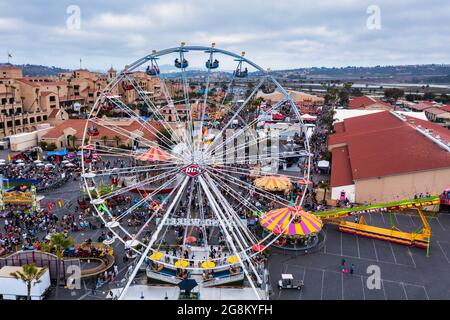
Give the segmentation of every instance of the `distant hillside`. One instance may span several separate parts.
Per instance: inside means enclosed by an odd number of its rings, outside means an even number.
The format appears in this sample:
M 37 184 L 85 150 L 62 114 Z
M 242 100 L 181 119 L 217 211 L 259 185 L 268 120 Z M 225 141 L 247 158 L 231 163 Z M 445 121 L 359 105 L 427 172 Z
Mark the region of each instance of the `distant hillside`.
M 30 64 L 27 64 L 23 65 L 14 65 L 22 68 L 24 76 L 53 76 L 63 72 L 67 72 L 71 71 L 69 69 L 65 69 L 53 66 L 49 67 L 50 66 L 36 65 Z M 0 66 L 9 65 L 6 63 L 2 63 L 4 64 L 0 64 Z
M 450 65 L 446 64 L 428 64 L 426 65 L 404 65 L 361 67 L 350 66 L 344 67 L 333 67 L 329 68 L 325 67 L 299 68 L 287 70 L 273 70 L 272 73 L 276 78 L 288 80 L 330 80 L 355 81 L 398 83 L 419 83 L 450 84 Z M 16 66 L 22 67 L 24 76 L 52 76 L 62 72 L 69 72 L 72 70 L 52 66 L 52 67 L 40 65 L 28 64 Z M 180 77 L 180 70 L 169 64 L 160 65 L 161 75 L 167 78 Z M 205 68 L 188 67 L 186 71 L 186 76 L 192 78 L 205 77 L 207 73 Z M 214 72 L 216 78 L 231 78 L 233 70 L 221 70 L 218 72 Z M 259 76 L 261 72 L 251 72 L 248 77 Z M 0 66 L 8 64 L 0 63 Z

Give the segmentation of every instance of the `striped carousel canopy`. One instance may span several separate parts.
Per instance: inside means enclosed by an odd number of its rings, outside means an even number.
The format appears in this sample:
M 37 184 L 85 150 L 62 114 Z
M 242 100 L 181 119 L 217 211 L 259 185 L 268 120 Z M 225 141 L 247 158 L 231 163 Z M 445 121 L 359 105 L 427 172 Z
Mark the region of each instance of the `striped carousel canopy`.
M 150 149 L 141 154 L 136 157 L 136 160 L 143 161 L 165 161 L 169 160 L 172 156 L 158 148 L 151 147 Z
M 301 236 L 319 232 L 322 228 L 323 224 L 321 220 L 315 216 L 302 210 L 301 206 L 292 206 L 273 210 L 266 213 L 262 216 L 259 222 L 264 228 L 277 234 L 282 234 L 292 236 L 299 235 Z
M 254 181 L 255 186 L 256 186 L 267 191 L 284 191 L 290 188 L 291 187 L 291 183 L 290 179 L 284 176 L 268 176 L 264 177 L 258 178 Z

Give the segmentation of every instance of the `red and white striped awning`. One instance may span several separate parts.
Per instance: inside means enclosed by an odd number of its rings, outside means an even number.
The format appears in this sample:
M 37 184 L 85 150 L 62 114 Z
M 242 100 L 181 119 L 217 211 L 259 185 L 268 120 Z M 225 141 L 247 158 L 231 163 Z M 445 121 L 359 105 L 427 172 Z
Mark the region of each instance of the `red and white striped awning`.
M 165 152 L 158 148 L 153 148 L 153 147 L 138 156 L 134 159 L 141 161 L 167 161 L 171 159 L 172 157 L 171 155 Z

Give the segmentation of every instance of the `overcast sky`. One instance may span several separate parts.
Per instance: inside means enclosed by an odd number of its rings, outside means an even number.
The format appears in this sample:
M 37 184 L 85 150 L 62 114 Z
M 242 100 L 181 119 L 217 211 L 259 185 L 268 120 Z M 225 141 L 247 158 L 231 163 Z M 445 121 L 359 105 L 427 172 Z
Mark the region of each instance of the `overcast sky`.
M 79 68 L 79 58 L 83 59 L 83 66 L 90 69 L 103 70 L 112 66 L 119 69 L 156 49 L 178 46 L 182 40 L 191 45 L 208 45 L 214 41 L 218 47 L 236 52 L 246 51 L 247 57 L 265 68 L 279 69 L 318 66 L 367 66 L 393 64 L 450 63 L 450 1 L 446 0 L 370 0 L 220 0 L 146 0 L 78 0 L 0 0 L 0 62 L 5 62 L 8 50 L 13 56 L 11 62 L 19 64 L 26 63 L 52 65 L 70 68 Z M 66 11 L 71 4 L 80 8 L 80 28 L 77 28 L 77 18 Z M 371 4 L 380 8 L 380 24 L 372 10 Z M 68 28 L 67 21 L 74 23 Z

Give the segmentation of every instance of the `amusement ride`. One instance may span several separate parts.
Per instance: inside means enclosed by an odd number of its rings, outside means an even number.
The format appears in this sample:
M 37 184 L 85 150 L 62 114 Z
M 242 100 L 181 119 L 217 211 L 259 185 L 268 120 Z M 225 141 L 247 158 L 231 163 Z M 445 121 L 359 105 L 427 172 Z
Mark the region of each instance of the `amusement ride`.
M 269 72 L 245 57 L 245 53 L 237 54 L 214 47 L 188 46 L 183 43 L 178 47 L 156 51 L 125 67 L 106 87 L 96 102 L 87 119 L 83 138 L 82 175 L 84 188 L 96 212 L 110 231 L 111 241 L 119 240 L 136 256 L 134 269 L 120 295 L 119 299 L 123 298 L 139 269 L 147 264 L 148 275 L 164 282 L 179 276 L 184 278 L 209 274 L 220 284 L 218 277 L 223 274 L 222 282 L 246 279 L 258 299 L 262 298 L 260 286 L 264 283 L 264 269 L 260 264 L 265 250 L 278 239 L 294 220 L 301 226 L 299 230 L 302 236 L 309 236 L 321 229 L 322 221 L 301 210 L 308 184 L 300 185 L 294 195 L 290 179 L 309 181 L 311 156 L 306 130 L 297 107 L 288 93 Z M 249 221 L 264 209 L 268 203 L 273 209 L 289 208 L 289 218 L 273 232 L 269 229 L 259 234 Z M 143 89 L 133 75 L 144 70 L 147 75 L 159 79 L 161 95 L 158 100 Z M 91 142 L 99 136 L 99 128 L 112 131 L 124 141 L 132 141 L 132 147 L 126 148 Z M 190 59 L 205 61 L 206 76 L 196 80 L 196 84 L 189 83 L 188 71 Z M 99 156 L 125 159 L 126 165 L 119 168 L 99 169 L 94 166 L 92 160 Z M 227 83 L 218 88 L 211 83 L 217 77 L 219 66 L 226 63 L 236 65 Z M 282 92 L 283 98 L 275 103 L 262 105 L 256 94 L 262 89 Z M 123 211 L 116 211 L 111 203 L 132 192 L 140 197 Z M 301 176 L 278 173 L 279 166 L 290 159 L 297 159 Z M 130 228 L 127 217 L 138 210 L 143 211 L 144 223 L 138 228 Z M 288 121 L 289 126 L 263 122 L 261 118 L 276 115 Z M 178 72 L 164 74 L 160 67 L 160 61 L 172 61 Z M 122 96 L 132 93 L 142 103 L 138 108 L 123 101 Z M 137 124 L 131 132 L 119 123 L 124 118 Z M 210 256 L 211 245 L 221 245 L 223 255 Z M 173 227 L 183 227 L 177 237 L 173 237 Z M 181 248 L 182 255 L 170 250 L 170 246 Z M 261 178 L 269 180 L 261 185 L 253 181 Z M 104 188 L 104 179 L 111 179 L 110 187 Z M 183 253 L 184 248 L 188 248 L 193 257 Z M 141 114 L 142 107 L 151 117 L 146 117 Z M 121 117 L 109 116 L 113 110 Z M 264 220 L 269 222 L 276 218 L 268 217 Z

